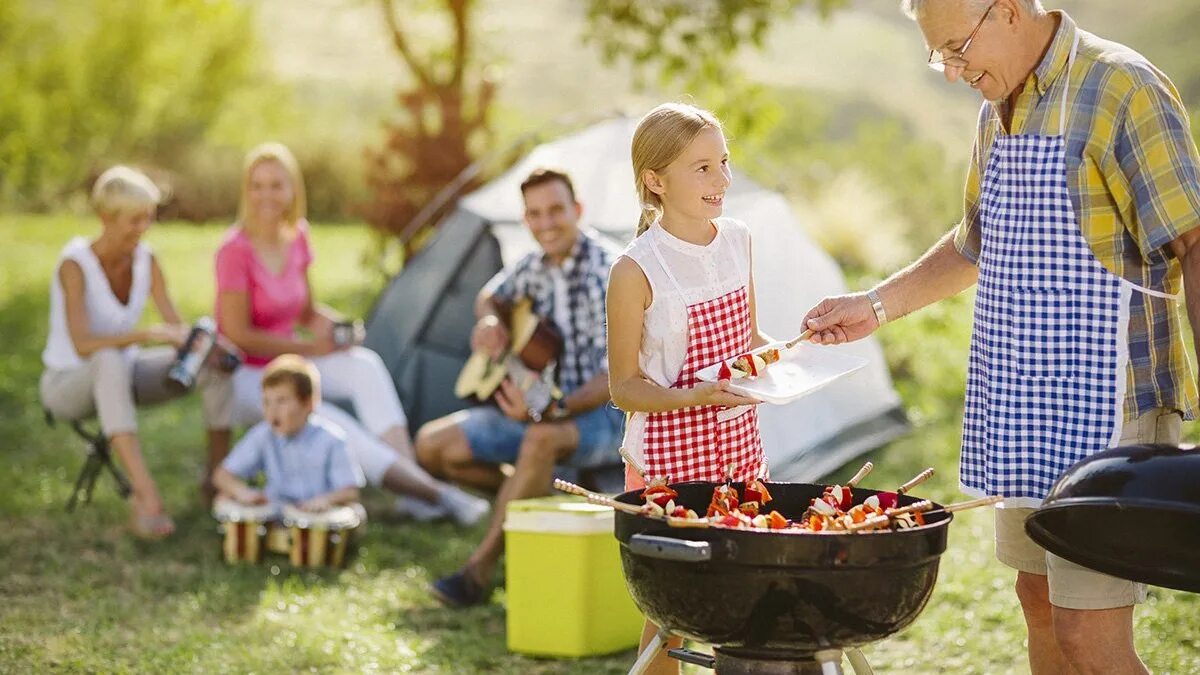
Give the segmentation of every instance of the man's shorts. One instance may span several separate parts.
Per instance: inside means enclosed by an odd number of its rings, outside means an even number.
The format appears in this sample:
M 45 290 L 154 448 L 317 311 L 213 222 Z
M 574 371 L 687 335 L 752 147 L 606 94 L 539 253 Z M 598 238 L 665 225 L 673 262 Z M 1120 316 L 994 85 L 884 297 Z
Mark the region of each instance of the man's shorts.
M 462 412 L 464 418 L 459 424 L 468 441 L 474 459 L 481 462 L 496 464 L 516 462 L 521 442 L 529 425 L 509 418 L 497 406 L 481 405 Z M 564 421 L 575 423 L 579 434 L 579 442 L 574 452 L 560 464 L 576 468 L 592 468 L 621 462 L 618 449 L 623 439 L 624 413 L 607 402 L 602 406 Z
M 1050 553 L 1030 539 L 1024 528 L 1025 519 L 1036 509 L 1028 508 L 997 508 L 995 515 L 996 556 L 1003 563 L 1020 571 L 1048 577 L 1049 599 L 1052 605 L 1068 609 L 1095 610 L 1130 606 L 1145 601 L 1146 589 L 1144 584 L 1116 578 L 1083 567 Z M 1125 425 L 1119 445 L 1154 442 L 1176 444 L 1180 441 L 1182 418 L 1179 412 L 1159 408 Z

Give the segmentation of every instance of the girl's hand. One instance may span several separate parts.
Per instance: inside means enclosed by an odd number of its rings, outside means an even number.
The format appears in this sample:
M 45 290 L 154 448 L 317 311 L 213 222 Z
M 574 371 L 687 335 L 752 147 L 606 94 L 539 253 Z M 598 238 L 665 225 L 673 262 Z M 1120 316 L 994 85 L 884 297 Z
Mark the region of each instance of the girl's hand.
M 701 382 L 691 389 L 694 400 L 693 405 L 713 405 L 727 407 L 734 407 L 746 405 L 759 405 L 762 401 L 730 391 L 730 381 L 724 380 L 715 383 Z

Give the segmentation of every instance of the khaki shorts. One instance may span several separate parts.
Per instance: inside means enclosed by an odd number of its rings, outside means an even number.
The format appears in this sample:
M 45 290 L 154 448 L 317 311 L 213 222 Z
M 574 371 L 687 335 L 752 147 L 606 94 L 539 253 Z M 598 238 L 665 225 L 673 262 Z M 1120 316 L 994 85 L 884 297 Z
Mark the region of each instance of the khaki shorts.
M 1024 527 L 1025 519 L 1036 509 L 1028 508 L 997 508 L 995 514 L 996 557 L 1003 563 L 1020 571 L 1048 577 L 1049 599 L 1052 605 L 1068 609 L 1095 610 L 1130 606 L 1145 601 L 1146 585 L 1103 574 L 1083 567 L 1048 552 L 1029 538 Z M 1182 417 L 1178 411 L 1156 409 L 1125 425 L 1119 445 L 1155 442 L 1177 444 L 1181 436 Z

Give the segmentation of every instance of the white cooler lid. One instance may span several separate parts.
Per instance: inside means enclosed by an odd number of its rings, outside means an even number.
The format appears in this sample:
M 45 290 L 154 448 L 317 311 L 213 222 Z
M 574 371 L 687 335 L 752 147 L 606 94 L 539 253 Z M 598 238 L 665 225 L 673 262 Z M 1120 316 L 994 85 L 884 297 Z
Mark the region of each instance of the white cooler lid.
M 585 534 L 600 533 L 611 533 L 613 529 L 613 508 L 569 497 L 548 497 L 513 501 L 508 505 L 504 526 L 505 531 L 514 532 Z

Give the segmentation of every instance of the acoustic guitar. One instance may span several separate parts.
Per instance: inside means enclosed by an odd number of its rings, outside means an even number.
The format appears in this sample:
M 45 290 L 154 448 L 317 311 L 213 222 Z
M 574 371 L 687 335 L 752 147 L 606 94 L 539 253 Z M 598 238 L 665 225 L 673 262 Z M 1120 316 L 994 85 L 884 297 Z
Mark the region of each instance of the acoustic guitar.
M 505 377 L 510 377 L 523 393 L 530 409 L 541 410 L 549 404 L 555 389 L 553 378 L 554 367 L 563 349 L 563 338 L 552 322 L 535 314 L 530 299 L 522 299 L 509 306 L 500 308 L 502 320 L 507 315 L 506 325 L 509 333 L 509 345 L 497 359 L 481 351 L 473 351 L 461 371 L 455 385 L 455 395 L 461 398 L 473 398 L 483 401 L 490 399 Z

